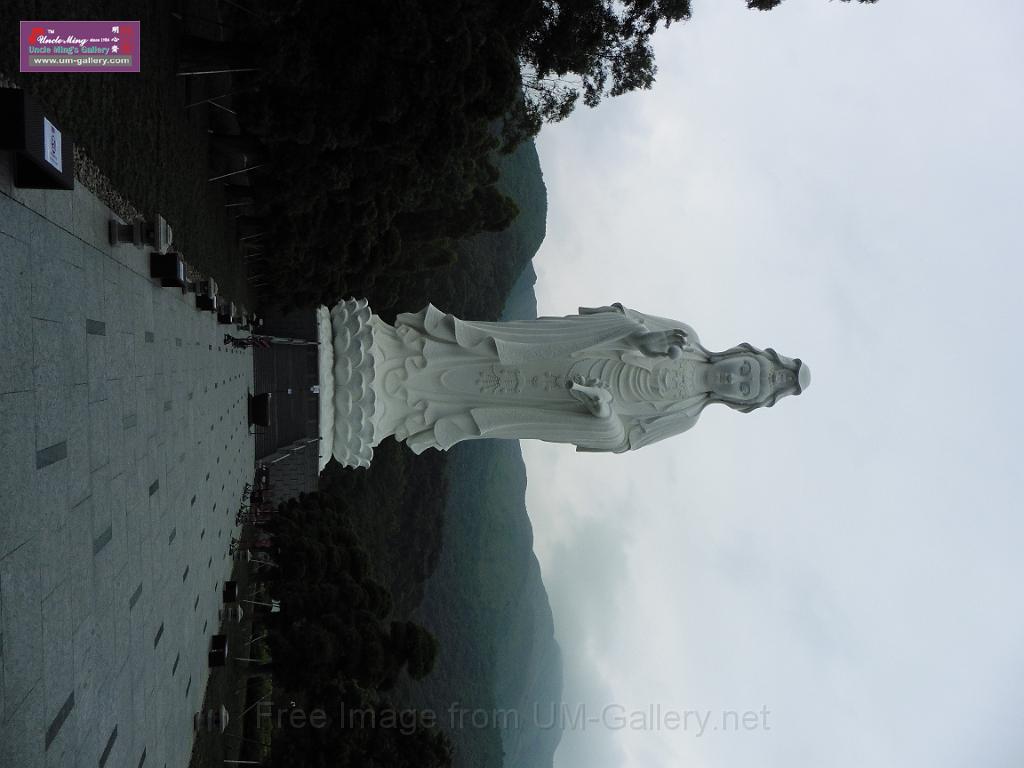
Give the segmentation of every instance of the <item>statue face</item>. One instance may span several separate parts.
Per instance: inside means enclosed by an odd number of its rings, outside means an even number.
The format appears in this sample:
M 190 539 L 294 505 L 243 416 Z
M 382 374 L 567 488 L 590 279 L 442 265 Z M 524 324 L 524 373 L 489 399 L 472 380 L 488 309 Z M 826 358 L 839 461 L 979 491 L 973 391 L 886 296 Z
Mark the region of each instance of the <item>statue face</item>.
M 779 389 L 785 387 L 792 387 L 796 380 L 795 375 L 790 370 L 776 370 L 771 374 L 769 384 L 775 389 Z
M 706 374 L 706 384 L 709 390 L 726 399 L 739 402 L 755 401 L 760 394 L 761 382 L 761 361 L 753 355 L 739 355 L 720 360 L 711 365 Z

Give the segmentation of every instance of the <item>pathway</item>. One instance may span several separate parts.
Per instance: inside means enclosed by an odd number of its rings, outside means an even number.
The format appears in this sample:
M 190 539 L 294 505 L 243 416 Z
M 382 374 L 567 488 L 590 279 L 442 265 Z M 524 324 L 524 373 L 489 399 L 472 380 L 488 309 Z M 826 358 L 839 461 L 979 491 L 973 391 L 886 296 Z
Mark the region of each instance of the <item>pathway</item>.
M 39 766 L 187 766 L 192 742 L 192 715 L 200 707 L 207 678 L 206 653 L 210 635 L 216 631 L 221 584 L 231 571 L 227 552 L 243 483 L 252 476 L 254 445 L 246 426 L 246 391 L 252 387 L 252 351 L 223 348 L 223 327 L 175 290 L 160 288 L 149 279 L 146 250 L 107 245 L 108 209 L 80 185 L 72 192 L 13 189 L 9 153 L 0 153 L 0 718 L 0 766 L 24 768 Z

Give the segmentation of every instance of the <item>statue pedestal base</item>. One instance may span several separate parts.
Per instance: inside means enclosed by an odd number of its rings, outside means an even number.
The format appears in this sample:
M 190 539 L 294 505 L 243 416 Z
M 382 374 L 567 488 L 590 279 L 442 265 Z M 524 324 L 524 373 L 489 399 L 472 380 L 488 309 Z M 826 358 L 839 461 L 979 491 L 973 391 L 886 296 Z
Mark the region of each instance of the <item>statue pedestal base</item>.
M 376 395 L 374 391 L 373 326 L 374 317 L 366 301 L 348 299 L 329 309 L 321 306 L 317 311 L 319 345 L 320 411 L 319 417 L 321 446 L 320 467 L 321 471 L 332 456 L 345 467 L 368 467 L 372 459 L 376 427 Z

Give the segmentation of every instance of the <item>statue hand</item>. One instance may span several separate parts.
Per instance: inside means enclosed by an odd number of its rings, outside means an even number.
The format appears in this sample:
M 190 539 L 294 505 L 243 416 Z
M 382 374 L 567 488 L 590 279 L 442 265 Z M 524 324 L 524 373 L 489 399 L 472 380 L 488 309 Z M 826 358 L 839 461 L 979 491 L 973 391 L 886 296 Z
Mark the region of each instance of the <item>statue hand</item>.
M 688 341 L 688 334 L 679 328 L 675 330 L 642 332 L 634 334 L 633 341 L 637 349 L 649 357 L 658 357 L 667 356 L 673 359 L 678 359 L 681 355 L 683 350 L 690 348 Z
M 611 406 L 612 396 L 604 384 L 599 380 L 591 378 L 586 379 L 577 375 L 569 384 L 569 389 L 572 396 L 585 405 L 592 415 L 602 418 L 609 418 L 612 414 Z

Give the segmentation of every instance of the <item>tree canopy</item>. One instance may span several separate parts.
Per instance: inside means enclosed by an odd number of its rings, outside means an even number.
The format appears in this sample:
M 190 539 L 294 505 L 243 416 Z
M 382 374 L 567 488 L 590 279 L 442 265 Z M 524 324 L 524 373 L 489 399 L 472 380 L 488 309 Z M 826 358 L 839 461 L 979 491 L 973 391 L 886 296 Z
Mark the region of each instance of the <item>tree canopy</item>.
M 688 19 L 691 14 L 690 0 L 629 0 L 615 4 L 599 0 L 560 0 L 539 4 L 539 10 L 524 33 L 520 54 L 524 86 L 528 99 L 525 107 L 532 115 L 534 123 L 562 119 L 572 112 L 582 92 L 583 101 L 587 106 L 596 107 L 605 96 L 616 96 L 653 85 L 657 69 L 651 39 L 659 26 Z
M 286 687 L 307 688 L 319 680 L 350 679 L 363 686 L 383 690 L 391 689 L 404 669 L 416 680 L 431 671 L 438 649 L 436 639 L 424 628 L 410 621 L 386 621 L 394 605 L 389 590 L 370 576 L 368 553 L 331 500 L 319 494 L 303 494 L 280 505 L 266 529 L 273 537 L 276 566 L 266 576 L 273 598 L 280 601 L 281 611 L 266 617 L 274 662 L 275 680 Z
M 657 73 L 652 39 L 658 28 L 691 18 L 691 0 L 383 0 L 371 3 L 254 2 L 252 12 L 238 15 L 235 41 L 184 39 L 181 54 L 186 65 L 226 64 L 257 69 L 236 103 L 242 135 L 213 137 L 213 151 L 256 165 L 244 190 L 232 189 L 231 198 L 252 198 L 254 228 L 243 234 L 256 249 L 253 262 L 265 279 L 265 300 L 286 309 L 332 304 L 346 295 L 358 294 L 387 309 L 396 296 L 395 283 L 451 270 L 459 257 L 459 242 L 480 233 L 503 230 L 520 213 L 517 205 L 496 186 L 498 158 L 538 132 L 543 122 L 564 119 L 580 101 L 594 107 L 605 98 L 652 87 Z M 778 0 L 745 0 L 751 9 L 770 10 Z
M 785 0 L 745 0 L 749 9 L 760 10 L 764 11 L 771 10 L 781 4 Z M 857 2 L 869 4 L 877 3 L 877 0 L 857 0 Z M 840 2 L 848 3 L 852 0 L 840 0 Z
M 651 39 L 657 29 L 691 18 L 691 0 L 623 0 L 613 3 L 606 0 L 546 0 L 532 4 L 532 12 L 525 14 L 520 39 L 519 55 L 526 98 L 519 120 L 530 131 L 537 131 L 544 122 L 558 121 L 570 115 L 581 98 L 585 105 L 595 107 L 605 98 L 653 87 L 657 70 Z M 766 11 L 777 7 L 784 0 L 745 0 L 747 8 Z M 863 3 L 874 3 L 878 0 L 857 0 Z
M 321 494 L 303 494 L 280 505 L 264 529 L 271 536 L 274 567 L 261 573 L 269 598 L 278 602 L 281 610 L 261 616 L 273 661 L 261 668 L 272 671 L 276 702 L 298 702 L 305 714 L 318 710 L 328 714 L 323 726 L 310 727 L 305 716 L 297 723 L 288 718 L 274 721 L 272 764 L 278 768 L 289 766 L 334 766 L 381 764 L 438 768 L 451 764 L 451 743 L 431 722 L 400 723 L 400 728 L 387 725 L 383 718 L 394 709 L 387 697 L 404 671 L 414 681 L 431 673 L 438 654 L 438 640 L 424 627 L 409 620 L 389 619 L 394 605 L 390 590 L 371 576 L 370 557 L 336 502 Z M 338 720 L 345 706 L 361 712 L 359 723 Z

